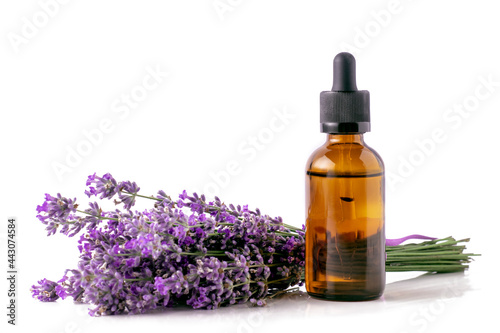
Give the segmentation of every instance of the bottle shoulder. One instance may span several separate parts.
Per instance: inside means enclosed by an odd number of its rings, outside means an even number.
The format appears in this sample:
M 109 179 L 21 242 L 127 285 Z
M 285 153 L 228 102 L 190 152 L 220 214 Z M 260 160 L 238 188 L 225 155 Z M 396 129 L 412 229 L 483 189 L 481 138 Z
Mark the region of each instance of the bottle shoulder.
M 369 175 L 384 173 L 384 164 L 382 159 L 377 152 L 366 144 L 354 143 L 331 143 L 327 142 L 312 153 L 308 160 L 306 167 L 306 171 L 314 173 L 324 174 L 347 175 Z

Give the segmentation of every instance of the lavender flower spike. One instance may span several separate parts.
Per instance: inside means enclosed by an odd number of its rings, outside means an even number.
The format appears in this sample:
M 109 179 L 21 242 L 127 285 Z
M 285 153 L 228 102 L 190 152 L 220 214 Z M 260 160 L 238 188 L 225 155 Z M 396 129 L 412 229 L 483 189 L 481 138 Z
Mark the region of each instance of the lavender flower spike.
M 76 199 L 63 198 L 59 192 L 55 198 L 48 194 L 45 194 L 45 201 L 41 206 L 37 206 L 37 211 L 39 214 L 37 216 L 42 223 L 47 224 L 47 219 L 58 220 L 63 220 L 67 218 L 70 213 L 76 212 L 77 204 L 75 203 Z M 41 214 L 46 213 L 43 215 Z
M 38 285 L 33 285 L 31 289 L 32 297 L 37 299 L 43 302 L 51 302 L 57 300 L 59 297 L 56 292 L 57 283 L 46 279 L 41 279 L 43 280 L 38 281 Z
M 118 185 L 115 179 L 108 172 L 102 177 L 98 177 L 95 173 L 89 176 L 87 180 L 86 185 L 90 187 L 84 192 L 89 198 L 93 195 L 96 196 L 100 195 L 100 199 L 106 198 L 110 199 L 117 193 L 119 189 L 117 185 Z M 89 186 L 93 184 L 95 186 Z

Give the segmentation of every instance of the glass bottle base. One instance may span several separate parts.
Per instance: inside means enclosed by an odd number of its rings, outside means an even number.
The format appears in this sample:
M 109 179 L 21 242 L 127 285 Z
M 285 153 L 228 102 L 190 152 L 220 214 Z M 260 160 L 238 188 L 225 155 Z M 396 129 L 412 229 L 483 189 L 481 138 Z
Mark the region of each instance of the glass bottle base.
M 382 293 L 378 294 L 370 295 L 361 295 L 337 294 L 339 295 L 331 294 L 323 294 L 308 292 L 308 295 L 314 298 L 319 299 L 333 301 L 369 301 L 379 299 L 382 295 Z

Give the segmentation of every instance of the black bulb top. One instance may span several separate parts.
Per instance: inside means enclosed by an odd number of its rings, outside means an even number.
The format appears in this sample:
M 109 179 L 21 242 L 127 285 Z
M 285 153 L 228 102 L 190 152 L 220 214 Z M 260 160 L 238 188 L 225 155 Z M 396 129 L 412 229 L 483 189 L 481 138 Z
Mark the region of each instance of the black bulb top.
M 362 133 L 370 131 L 370 121 L 369 92 L 365 90 L 358 90 L 356 83 L 356 65 L 354 56 L 348 52 L 343 52 L 336 55 L 333 64 L 333 85 L 331 91 L 325 91 L 320 94 L 320 113 L 321 131 L 327 133 Z
M 356 80 L 356 68 L 355 59 L 353 55 L 347 52 L 343 52 L 338 54 L 334 59 L 333 66 L 333 84 L 332 91 L 343 92 L 348 92 L 357 91 Z

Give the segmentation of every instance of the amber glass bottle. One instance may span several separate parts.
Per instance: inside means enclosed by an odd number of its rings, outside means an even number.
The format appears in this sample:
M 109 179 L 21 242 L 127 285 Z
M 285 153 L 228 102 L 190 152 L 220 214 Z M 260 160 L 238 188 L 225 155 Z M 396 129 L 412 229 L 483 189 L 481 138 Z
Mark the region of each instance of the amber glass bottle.
M 323 92 L 320 99 L 321 105 L 321 130 L 327 134 L 327 141 L 310 156 L 306 168 L 306 289 L 311 296 L 325 299 L 349 301 L 367 300 L 379 298 L 383 292 L 385 284 L 384 176 L 384 165 L 379 155 L 364 143 L 363 133 L 370 131 L 369 104 L 369 91 L 357 91 L 355 79 L 355 61 L 353 56 L 347 53 L 341 53 L 334 58 L 334 83 L 332 91 Z

